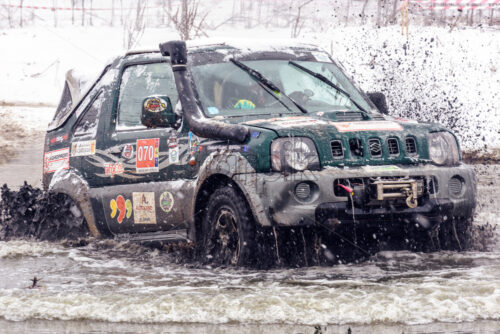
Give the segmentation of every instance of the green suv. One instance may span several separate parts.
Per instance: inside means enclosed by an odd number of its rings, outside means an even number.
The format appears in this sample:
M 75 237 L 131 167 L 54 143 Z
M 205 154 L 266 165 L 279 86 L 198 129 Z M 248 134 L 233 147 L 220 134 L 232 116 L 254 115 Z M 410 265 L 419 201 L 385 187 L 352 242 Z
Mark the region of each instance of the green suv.
M 454 232 L 456 243 L 465 242 L 456 232 L 469 228 L 476 201 L 475 177 L 472 169 L 462 163 L 458 140 L 451 131 L 438 124 L 425 124 L 389 116 L 383 95 L 379 93 L 366 94 L 356 87 L 332 58 L 318 47 L 308 44 L 256 46 L 225 43 L 187 46 L 183 41 L 171 41 L 160 45 L 159 50 L 129 53 L 113 60 L 85 93 L 79 94 L 74 81 L 67 80 L 61 100 L 45 138 L 43 184 L 46 190 L 71 196 L 80 209 L 94 237 L 119 237 L 141 241 L 189 241 L 207 259 L 226 264 L 246 264 L 262 250 L 258 235 L 263 232 L 275 236 L 264 241 L 277 244 L 280 231 L 314 229 L 316 237 L 356 223 L 357 229 L 375 225 L 383 229 L 389 226 L 411 226 L 430 234 L 440 229 Z

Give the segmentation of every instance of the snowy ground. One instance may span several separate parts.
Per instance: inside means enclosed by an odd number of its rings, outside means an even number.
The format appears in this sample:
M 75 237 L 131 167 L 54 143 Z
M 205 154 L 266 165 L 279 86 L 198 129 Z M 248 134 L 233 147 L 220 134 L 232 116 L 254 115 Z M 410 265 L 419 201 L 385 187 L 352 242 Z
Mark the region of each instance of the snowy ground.
M 410 38 L 402 37 L 399 25 L 378 29 L 366 27 L 326 28 L 322 32 L 305 34 L 302 39 L 322 46 L 344 65 L 348 73 L 367 91 L 382 91 L 387 95 L 392 114 L 427 121 L 438 121 L 454 129 L 460 137 L 464 149 L 500 149 L 500 143 L 500 58 L 500 31 L 491 29 L 456 29 L 450 33 L 448 28 L 424 27 L 410 27 Z M 123 29 L 106 27 L 70 27 L 58 28 L 40 26 L 22 29 L 3 30 L 0 34 L 0 44 L 2 48 L 0 67 L 0 103 L 18 106 L 42 104 L 55 106 L 61 93 L 65 72 L 71 68 L 77 68 L 78 72 L 91 77 L 101 70 L 105 62 L 115 55 L 123 53 Z M 288 29 L 268 29 L 235 30 L 227 28 L 208 33 L 210 37 L 253 38 L 260 36 L 276 39 L 289 37 Z M 156 48 L 159 42 L 179 38 L 175 31 L 163 29 L 147 29 L 137 48 Z M 37 113 L 51 113 L 54 109 L 40 108 L 24 116 L 46 119 L 51 115 L 33 116 Z M 10 122 L 3 111 L 0 123 L 4 127 Z M 38 124 L 37 129 L 43 130 L 43 126 Z

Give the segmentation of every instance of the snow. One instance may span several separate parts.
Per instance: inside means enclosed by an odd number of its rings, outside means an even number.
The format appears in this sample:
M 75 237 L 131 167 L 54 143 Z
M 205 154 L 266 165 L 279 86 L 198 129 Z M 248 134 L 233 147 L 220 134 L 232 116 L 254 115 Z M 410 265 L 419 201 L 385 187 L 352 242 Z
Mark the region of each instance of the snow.
M 459 135 L 463 149 L 491 149 L 500 147 L 500 109 L 497 104 L 500 100 L 500 31 L 486 28 L 464 29 L 455 28 L 450 34 L 449 28 L 411 26 L 408 40 L 402 35 L 399 25 L 376 29 L 367 26 L 349 27 L 328 26 L 323 22 L 321 28 L 303 33 L 299 41 L 289 41 L 290 29 L 259 27 L 247 30 L 229 27 L 207 32 L 213 38 L 189 43 L 195 45 L 225 41 L 229 44 L 253 50 L 265 47 L 315 44 L 332 54 L 333 58 L 340 61 L 349 75 L 366 91 L 381 91 L 386 94 L 392 115 L 424 121 L 437 121 L 451 128 Z M 58 28 L 37 26 L 33 27 L 3 30 L 0 34 L 2 53 L 0 89 L 0 102 L 16 105 L 45 104 L 56 106 L 61 95 L 66 71 L 75 68 L 86 77 L 96 77 L 113 56 L 127 52 L 123 47 L 123 27 L 89 27 L 67 26 Z M 137 48 L 144 49 L 157 49 L 160 42 L 179 38 L 173 29 L 147 28 Z

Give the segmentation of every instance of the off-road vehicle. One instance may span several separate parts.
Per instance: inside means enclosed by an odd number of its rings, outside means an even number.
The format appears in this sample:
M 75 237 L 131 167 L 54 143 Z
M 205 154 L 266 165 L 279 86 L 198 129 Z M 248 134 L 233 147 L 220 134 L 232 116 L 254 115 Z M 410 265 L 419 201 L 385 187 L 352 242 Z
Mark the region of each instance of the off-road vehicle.
M 131 52 L 112 61 L 86 92 L 81 95 L 74 80 L 67 80 L 61 100 L 46 136 L 43 179 L 45 189 L 70 196 L 81 210 L 92 234 L 97 237 L 126 237 L 132 240 L 191 241 L 204 257 L 223 263 L 241 264 L 260 254 L 259 233 L 272 235 L 266 242 L 278 244 L 280 231 L 291 230 L 304 235 L 304 228 L 314 228 L 315 239 L 303 238 L 305 247 L 330 233 L 355 225 L 358 230 L 376 227 L 386 231 L 389 226 L 405 229 L 408 233 L 395 236 L 402 240 L 414 238 L 412 233 L 444 231 L 459 244 L 465 242 L 461 236 L 470 223 L 476 200 L 475 177 L 471 168 L 463 164 L 457 138 L 451 131 L 438 124 L 425 124 L 389 116 L 384 97 L 381 93 L 364 94 L 346 75 L 339 64 L 320 48 L 309 44 L 259 45 L 240 43 L 186 44 L 180 41 L 170 41 L 151 51 Z M 356 240 L 344 235 L 345 239 L 356 246 Z

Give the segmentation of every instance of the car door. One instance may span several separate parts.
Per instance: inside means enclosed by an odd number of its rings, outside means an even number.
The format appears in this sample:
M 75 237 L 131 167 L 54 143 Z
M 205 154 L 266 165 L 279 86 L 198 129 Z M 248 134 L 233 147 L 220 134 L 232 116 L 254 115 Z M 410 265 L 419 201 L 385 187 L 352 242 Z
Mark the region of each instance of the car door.
M 168 96 L 173 107 L 177 104 L 178 98 L 172 71 L 170 65 L 166 61 L 147 62 L 123 62 L 119 84 L 119 92 L 109 119 L 110 126 L 103 136 L 105 149 L 99 162 L 101 169 L 95 173 L 95 184 L 102 188 L 101 199 L 107 225 L 114 234 L 182 230 L 187 228 L 179 200 L 173 184 L 177 177 L 173 170 L 180 168 L 180 142 L 187 142 L 186 135 L 172 128 L 147 128 L 141 124 L 140 116 L 144 99 L 150 96 Z

